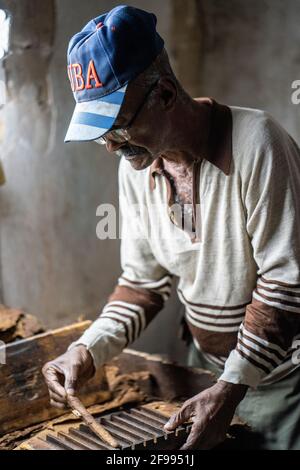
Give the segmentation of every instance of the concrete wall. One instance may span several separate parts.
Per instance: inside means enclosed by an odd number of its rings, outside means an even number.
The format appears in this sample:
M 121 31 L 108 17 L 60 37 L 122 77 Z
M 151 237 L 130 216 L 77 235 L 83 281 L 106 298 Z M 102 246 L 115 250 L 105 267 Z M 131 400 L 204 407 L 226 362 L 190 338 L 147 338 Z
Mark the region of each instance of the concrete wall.
M 47 326 L 53 327 L 73 321 L 81 314 L 94 317 L 106 300 L 119 274 L 119 241 L 101 241 L 96 238 L 96 208 L 100 203 L 117 203 L 117 175 L 118 159 L 93 143 L 64 144 L 63 139 L 74 105 L 66 74 L 66 50 L 69 38 L 91 18 L 115 6 L 120 2 L 93 0 L 83 2 L 79 0 L 6 0 L 1 3 L 13 13 L 12 54 L 4 63 L 7 83 L 8 103 L 0 112 L 0 122 L 5 130 L 0 146 L 0 156 L 3 160 L 7 183 L 0 191 L 1 227 L 2 301 L 8 305 L 21 307 L 39 316 Z M 299 107 L 291 104 L 291 82 L 299 78 L 299 28 L 300 2 L 296 0 L 281 1 L 277 0 L 207 0 L 203 1 L 159 0 L 145 1 L 139 0 L 129 4 L 152 11 L 158 15 L 158 28 L 164 38 L 174 66 L 181 80 L 192 95 L 208 95 L 228 104 L 265 108 L 275 115 L 299 141 Z M 154 320 L 135 347 L 153 352 L 169 353 L 180 360 L 184 357 L 184 350 L 178 341 L 174 342 L 177 327 L 179 304 L 174 295 L 167 308 Z
M 202 62 L 199 74 L 201 81 L 201 94 L 214 97 L 222 102 L 233 105 L 258 108 L 268 110 L 291 134 L 300 144 L 300 105 L 294 105 L 291 101 L 291 85 L 294 80 L 300 79 L 300 30 L 299 26 L 300 16 L 300 0 L 253 0 L 249 2 L 242 0 L 206 0 L 198 3 L 203 33 L 202 38 Z

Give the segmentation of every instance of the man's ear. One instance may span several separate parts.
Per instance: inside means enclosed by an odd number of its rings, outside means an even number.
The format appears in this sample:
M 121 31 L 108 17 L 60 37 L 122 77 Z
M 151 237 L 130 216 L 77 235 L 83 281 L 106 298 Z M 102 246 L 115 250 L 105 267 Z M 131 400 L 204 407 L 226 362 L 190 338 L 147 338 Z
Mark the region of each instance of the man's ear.
M 162 106 L 165 110 L 169 111 L 174 107 L 177 97 L 177 89 L 175 81 L 170 77 L 162 77 L 159 81 L 157 87 L 158 85 L 158 92 L 160 101 Z

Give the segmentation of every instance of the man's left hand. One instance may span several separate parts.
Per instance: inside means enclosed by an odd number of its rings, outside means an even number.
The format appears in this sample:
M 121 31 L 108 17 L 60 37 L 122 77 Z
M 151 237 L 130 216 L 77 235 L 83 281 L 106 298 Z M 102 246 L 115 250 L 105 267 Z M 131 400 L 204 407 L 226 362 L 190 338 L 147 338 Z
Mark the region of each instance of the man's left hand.
M 183 405 L 177 413 L 173 414 L 164 428 L 167 431 L 171 431 L 180 425 L 192 418 L 193 424 L 189 435 L 186 442 L 181 448 L 181 450 L 200 449 L 210 449 L 214 447 L 225 440 L 227 432 L 235 412 L 236 408 L 245 395 L 248 387 L 246 385 L 234 384 L 223 381 L 219 381 L 214 385 L 188 400 Z

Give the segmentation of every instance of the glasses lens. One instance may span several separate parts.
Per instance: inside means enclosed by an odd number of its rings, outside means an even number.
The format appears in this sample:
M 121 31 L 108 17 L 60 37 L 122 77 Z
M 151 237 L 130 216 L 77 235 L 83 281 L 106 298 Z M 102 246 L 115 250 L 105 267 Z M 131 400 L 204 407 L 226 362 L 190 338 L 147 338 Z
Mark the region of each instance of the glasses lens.
M 107 138 L 112 140 L 118 143 L 122 143 L 129 140 L 129 138 L 130 138 L 126 129 L 116 129 L 106 133 L 106 134 L 98 139 L 97 139 L 93 141 L 101 145 L 105 145 L 107 140 Z
M 114 141 L 115 142 L 121 143 L 124 142 L 129 139 L 128 133 L 126 129 L 113 129 L 113 130 L 106 133 L 104 137 L 105 140 L 109 139 Z
M 126 130 L 124 129 L 116 129 L 107 133 L 105 136 L 106 137 L 115 141 L 116 142 L 121 143 L 128 140 L 128 134 Z
M 96 142 L 96 143 L 101 145 L 105 145 L 106 143 L 105 137 L 102 137 L 93 141 Z

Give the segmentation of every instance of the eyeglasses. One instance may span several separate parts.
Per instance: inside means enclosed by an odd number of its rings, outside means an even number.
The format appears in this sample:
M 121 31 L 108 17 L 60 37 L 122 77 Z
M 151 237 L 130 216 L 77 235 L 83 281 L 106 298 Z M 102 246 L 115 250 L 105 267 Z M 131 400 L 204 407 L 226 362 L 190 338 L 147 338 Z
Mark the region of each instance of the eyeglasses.
M 113 128 L 100 138 L 94 141 L 104 146 L 106 143 L 108 138 L 118 143 L 122 143 L 130 140 L 131 138 L 129 131 L 130 127 L 131 127 L 144 106 L 151 93 L 157 84 L 158 82 L 157 80 L 149 89 L 146 95 L 133 116 L 127 125 L 128 126 L 117 128 Z

